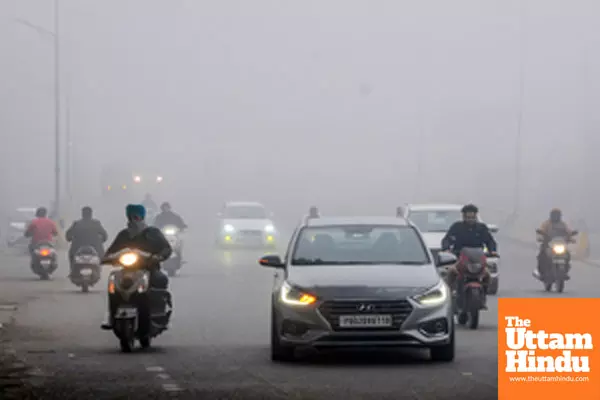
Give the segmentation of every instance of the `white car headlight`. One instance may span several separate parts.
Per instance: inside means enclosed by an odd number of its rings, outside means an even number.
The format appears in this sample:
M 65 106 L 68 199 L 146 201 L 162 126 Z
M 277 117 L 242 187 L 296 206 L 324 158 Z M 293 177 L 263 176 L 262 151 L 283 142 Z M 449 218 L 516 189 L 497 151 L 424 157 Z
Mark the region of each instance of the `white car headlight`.
M 449 291 L 447 286 L 443 280 L 439 280 L 441 281 L 433 287 L 428 290 L 424 293 L 413 297 L 415 301 L 424 306 L 437 306 L 443 303 L 448 299 L 449 295 Z
M 223 230 L 227 233 L 231 233 L 235 231 L 235 229 L 232 225 L 228 224 L 227 224 L 223 226 Z
M 275 231 L 275 227 L 272 225 L 267 225 L 267 227 L 266 225 L 264 229 L 265 231 L 265 232 L 269 233 L 273 233 Z
M 284 303 L 289 305 L 302 306 L 306 306 L 315 303 L 317 299 L 314 296 L 294 288 L 286 282 L 284 282 L 281 288 L 280 293 L 280 300 Z

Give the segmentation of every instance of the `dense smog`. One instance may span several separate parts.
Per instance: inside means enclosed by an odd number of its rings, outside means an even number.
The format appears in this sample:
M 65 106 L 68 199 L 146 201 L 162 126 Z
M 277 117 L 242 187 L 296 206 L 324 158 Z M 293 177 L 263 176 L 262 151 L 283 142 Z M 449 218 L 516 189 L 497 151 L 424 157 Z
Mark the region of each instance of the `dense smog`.
M 596 210 L 600 192 L 597 181 L 600 116 L 596 111 L 600 99 L 599 4 L 591 1 L 517 0 L 498 2 L 432 0 L 423 2 L 336 0 L 320 1 L 1 0 L 0 5 L 0 133 L 3 143 L 0 155 L 0 398 L 13 399 L 421 399 L 498 399 L 498 308 L 502 298 L 600 298 L 600 217 Z

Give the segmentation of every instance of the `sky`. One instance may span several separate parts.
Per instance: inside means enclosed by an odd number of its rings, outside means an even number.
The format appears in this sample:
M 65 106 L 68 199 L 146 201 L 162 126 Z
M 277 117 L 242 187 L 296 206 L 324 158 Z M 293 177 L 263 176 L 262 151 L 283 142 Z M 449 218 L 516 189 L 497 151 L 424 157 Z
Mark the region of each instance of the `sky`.
M 158 196 L 189 212 L 202 208 L 213 212 L 225 200 L 258 200 L 280 212 L 301 212 L 312 203 L 337 212 L 380 210 L 407 201 L 474 201 L 485 206 L 528 211 L 560 207 L 572 213 L 591 213 L 600 195 L 595 173 L 598 168 L 600 76 L 600 4 L 591 0 L 420 0 L 324 0 L 219 0 L 59 0 L 59 26 L 61 78 L 61 167 L 66 170 L 67 130 L 71 138 L 72 204 L 99 203 L 101 171 L 109 166 L 122 165 L 163 174 L 166 182 Z M 0 183 L 6 210 L 19 205 L 47 204 L 54 196 L 54 40 L 20 21 L 54 32 L 53 0 L 0 0 L 0 134 L 5 144 L 0 149 Z

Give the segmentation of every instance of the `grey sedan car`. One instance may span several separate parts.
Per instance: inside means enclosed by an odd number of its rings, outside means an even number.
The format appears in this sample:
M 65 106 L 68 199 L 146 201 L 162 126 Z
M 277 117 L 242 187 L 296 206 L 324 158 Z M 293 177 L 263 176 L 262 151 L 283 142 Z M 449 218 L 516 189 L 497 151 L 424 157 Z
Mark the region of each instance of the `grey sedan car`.
M 455 348 L 454 323 L 450 290 L 438 274 L 431 255 L 418 230 L 403 218 L 375 217 L 332 218 L 306 219 L 294 232 L 284 259 L 272 254 L 259 260 L 260 265 L 277 269 L 272 295 L 271 340 L 271 353 L 273 361 L 292 361 L 295 357 L 295 350 L 299 348 L 386 347 L 422 347 L 430 349 L 431 358 L 436 361 L 453 361 Z M 456 261 L 453 255 L 442 255 L 437 264 L 449 265 Z

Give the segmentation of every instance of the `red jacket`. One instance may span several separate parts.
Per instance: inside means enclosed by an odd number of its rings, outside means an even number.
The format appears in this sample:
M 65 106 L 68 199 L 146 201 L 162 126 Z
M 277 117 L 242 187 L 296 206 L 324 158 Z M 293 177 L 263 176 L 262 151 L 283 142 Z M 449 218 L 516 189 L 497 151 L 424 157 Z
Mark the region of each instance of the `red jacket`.
M 29 225 L 25 233 L 25 237 L 31 237 L 31 242 L 35 244 L 43 242 L 51 242 L 54 237 L 58 235 L 56 224 L 49 218 L 44 217 L 34 219 Z

